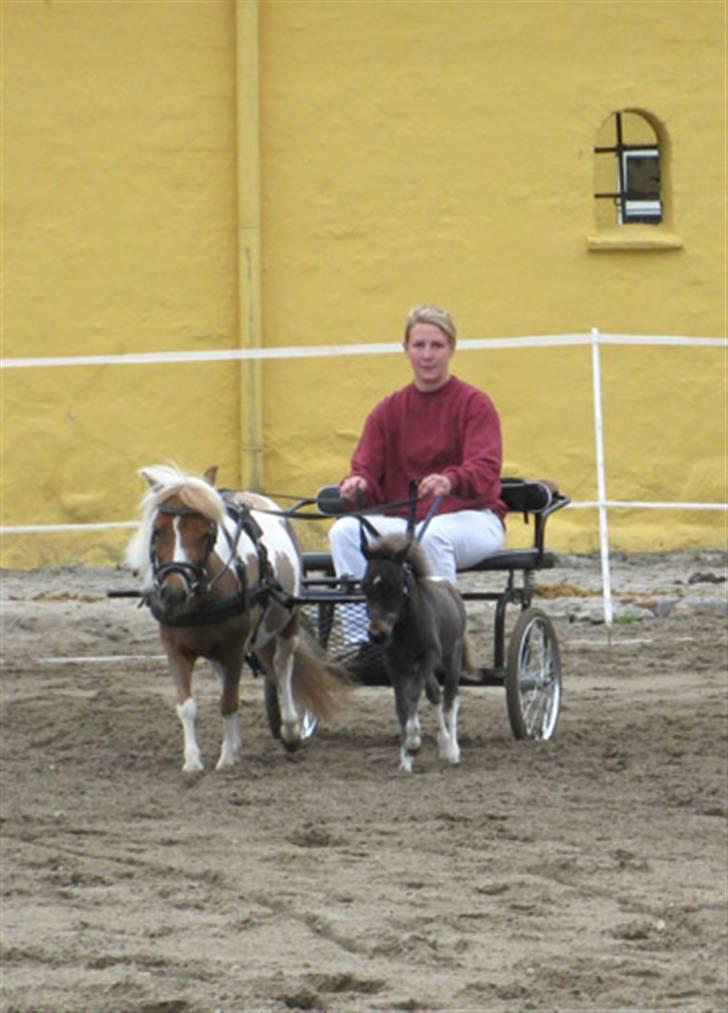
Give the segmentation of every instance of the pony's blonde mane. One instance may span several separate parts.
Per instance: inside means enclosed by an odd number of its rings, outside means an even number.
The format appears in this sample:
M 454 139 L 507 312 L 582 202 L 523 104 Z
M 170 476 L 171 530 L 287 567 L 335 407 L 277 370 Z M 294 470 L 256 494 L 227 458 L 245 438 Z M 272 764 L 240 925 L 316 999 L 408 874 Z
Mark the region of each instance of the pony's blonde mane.
M 418 580 L 422 580 L 432 575 L 425 551 L 419 543 L 400 533 L 396 533 L 380 537 L 371 543 L 369 549 L 371 556 L 378 559 L 395 561 L 400 560 L 408 562 L 412 567 L 415 576 Z M 405 556 L 401 555 L 406 548 Z
M 143 469 L 138 473 L 150 484 L 150 488 L 142 498 L 139 505 L 141 516 L 140 525 L 126 549 L 125 562 L 132 570 L 145 574 L 149 568 L 149 548 L 153 518 L 159 508 L 176 496 L 184 507 L 196 511 L 209 520 L 221 524 L 225 514 L 224 504 L 219 492 L 202 477 L 186 474 L 175 466 L 159 465 Z

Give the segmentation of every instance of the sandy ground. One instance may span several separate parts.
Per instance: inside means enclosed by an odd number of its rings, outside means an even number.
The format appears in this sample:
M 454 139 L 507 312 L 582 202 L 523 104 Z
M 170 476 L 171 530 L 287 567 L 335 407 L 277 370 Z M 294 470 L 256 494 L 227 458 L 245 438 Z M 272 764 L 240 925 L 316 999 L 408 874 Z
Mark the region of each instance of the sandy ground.
M 560 568 L 539 576 L 539 604 L 554 620 L 562 652 L 565 695 L 557 737 L 545 745 L 514 740 L 501 688 L 467 688 L 463 690 L 461 766 L 445 769 L 437 759 L 431 714 L 422 712 L 426 738 L 415 775 L 398 774 L 397 731 L 390 689 L 358 687 L 342 713 L 291 759 L 271 737 L 264 715 L 261 684 L 245 673 L 242 711 L 243 753 L 233 772 L 182 775 L 182 738 L 154 620 L 133 601 L 105 598 L 106 589 L 131 586 L 124 571 L 69 568 L 2 575 L 2 1011 L 143 1011 L 372 1010 L 726 1010 L 728 914 L 726 558 L 716 553 L 618 557 L 612 575 L 617 617 L 610 632 L 601 621 L 599 562 L 594 558 L 565 558 Z M 203 751 L 210 770 L 220 742 L 216 677 L 202 664 L 196 679 Z

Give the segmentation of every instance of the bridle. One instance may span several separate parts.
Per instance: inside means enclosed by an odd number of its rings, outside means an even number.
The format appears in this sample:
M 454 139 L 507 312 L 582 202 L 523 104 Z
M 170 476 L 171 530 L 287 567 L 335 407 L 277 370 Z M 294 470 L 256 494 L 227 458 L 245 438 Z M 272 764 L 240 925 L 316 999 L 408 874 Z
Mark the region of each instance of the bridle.
M 150 559 L 152 571 L 152 590 L 143 596 L 144 603 L 149 606 L 156 620 L 166 626 L 196 626 L 214 624 L 250 611 L 256 605 L 265 605 L 271 595 L 286 607 L 291 608 L 294 601 L 285 591 L 277 580 L 269 563 L 265 546 L 261 541 L 262 531 L 245 504 L 228 500 L 225 504 L 227 515 L 235 521 L 235 529 L 232 535 L 226 526 L 221 526 L 231 553 L 219 573 L 210 578 L 208 564 L 217 541 L 218 525 L 214 522 L 210 532 L 208 548 L 202 561 L 197 564 L 178 561 L 159 563 L 153 537 L 150 546 Z M 172 574 L 182 576 L 191 599 L 197 599 L 195 607 L 178 616 L 172 617 L 163 610 L 155 599 L 155 593 L 160 591 L 165 580 Z M 245 570 L 237 551 L 238 542 L 243 532 L 248 535 L 255 547 L 259 562 L 259 582 L 256 587 L 248 588 Z M 223 599 L 209 600 L 209 596 L 226 572 L 234 572 L 238 585 L 237 592 Z M 182 507 L 159 506 L 156 511 L 173 516 L 204 516 L 198 510 Z
M 150 557 L 152 581 L 155 590 L 160 590 L 168 577 L 174 574 L 179 575 L 185 583 L 189 594 L 193 597 L 209 593 L 225 571 L 230 565 L 230 560 L 214 578 L 210 579 L 207 570 L 207 566 L 217 540 L 218 525 L 212 521 L 212 527 L 208 536 L 208 546 L 202 561 L 197 564 L 175 560 L 165 563 L 160 563 L 156 552 L 156 532 L 152 537 L 150 544 Z M 202 516 L 199 511 L 190 508 L 178 507 L 160 506 L 156 512 L 169 516 L 180 517 Z
M 367 614 L 370 620 L 384 622 L 388 625 L 393 627 L 397 622 L 402 620 L 403 614 L 406 608 L 414 586 L 414 573 L 412 565 L 407 559 L 398 564 L 402 572 L 403 583 L 401 588 L 402 594 L 402 601 L 398 609 L 391 611 L 366 604 Z

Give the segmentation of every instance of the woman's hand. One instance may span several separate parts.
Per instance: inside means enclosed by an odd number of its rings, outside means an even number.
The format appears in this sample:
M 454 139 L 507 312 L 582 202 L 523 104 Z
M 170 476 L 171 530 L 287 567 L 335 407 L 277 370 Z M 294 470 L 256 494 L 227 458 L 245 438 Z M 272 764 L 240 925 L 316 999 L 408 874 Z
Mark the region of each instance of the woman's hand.
M 434 473 L 423 478 L 418 485 L 418 497 L 421 498 L 427 496 L 449 495 L 452 489 L 452 482 L 448 477 L 442 474 Z
M 365 494 L 368 487 L 367 481 L 363 476 L 355 475 L 350 475 L 341 482 L 339 488 L 340 495 L 344 498 L 350 500 L 355 500 L 358 493 Z

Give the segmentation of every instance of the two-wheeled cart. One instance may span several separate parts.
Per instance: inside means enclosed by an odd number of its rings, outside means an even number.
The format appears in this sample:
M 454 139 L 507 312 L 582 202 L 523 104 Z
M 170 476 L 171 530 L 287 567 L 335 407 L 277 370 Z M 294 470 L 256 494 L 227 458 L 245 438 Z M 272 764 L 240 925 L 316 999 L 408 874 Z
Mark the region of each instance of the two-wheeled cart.
M 546 523 L 549 517 L 569 503 L 570 499 L 549 482 L 504 478 L 502 496 L 510 515 L 521 515 L 525 523 L 533 525 L 533 537 L 530 547 L 504 550 L 494 553 L 462 573 L 504 574 L 505 583 L 500 590 L 460 590 L 464 601 L 494 603 L 493 664 L 480 666 L 463 680 L 463 684 L 505 687 L 508 715 L 513 734 L 517 739 L 548 740 L 554 736 L 559 719 L 561 700 L 561 663 L 557 637 L 551 621 L 543 610 L 533 605 L 536 572 L 556 566 L 556 555 L 545 548 Z M 336 576 L 330 554 L 325 552 L 304 552 L 304 573 L 300 602 L 308 625 L 322 649 L 346 667 L 350 659 L 341 638 L 340 607 L 348 605 L 365 605 L 359 582 L 349 576 Z M 287 512 L 290 518 L 318 516 L 322 519 L 331 519 L 350 509 L 342 503 L 336 487 L 324 487 L 314 500 L 303 500 Z M 277 700 L 266 698 L 268 716 L 275 734 Z M 506 618 L 509 606 L 514 606 L 520 611 L 508 636 Z M 376 516 L 367 510 L 368 519 L 376 525 Z M 313 504 L 317 511 L 313 515 L 306 509 Z M 362 629 L 361 641 L 366 641 L 366 630 Z

